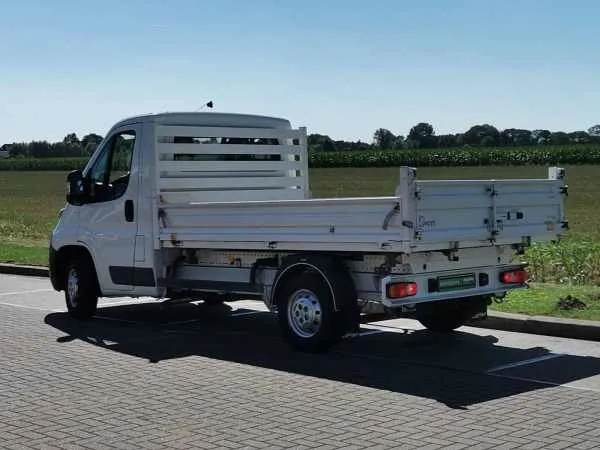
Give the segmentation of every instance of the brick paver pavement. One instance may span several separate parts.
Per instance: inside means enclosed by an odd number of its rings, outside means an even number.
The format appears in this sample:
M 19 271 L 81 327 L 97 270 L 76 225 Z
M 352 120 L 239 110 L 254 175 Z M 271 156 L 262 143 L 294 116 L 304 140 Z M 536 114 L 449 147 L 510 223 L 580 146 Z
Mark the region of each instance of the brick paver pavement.
M 327 355 L 307 355 L 290 351 L 280 340 L 273 319 L 260 315 L 228 320 L 208 314 L 204 320 L 176 326 L 161 324 L 163 316 L 155 314 L 142 324 L 96 319 L 86 324 L 75 324 L 63 313 L 47 313 L 0 305 L 0 448 L 110 448 L 133 449 L 175 448 L 334 448 L 514 449 L 579 449 L 600 448 L 600 396 L 598 392 L 550 386 L 486 375 L 475 371 L 457 370 L 401 359 L 373 357 L 364 343 L 357 347 L 349 341 Z M 376 337 L 391 340 L 386 345 L 402 346 L 402 335 Z M 177 307 L 182 317 L 190 317 L 187 306 Z

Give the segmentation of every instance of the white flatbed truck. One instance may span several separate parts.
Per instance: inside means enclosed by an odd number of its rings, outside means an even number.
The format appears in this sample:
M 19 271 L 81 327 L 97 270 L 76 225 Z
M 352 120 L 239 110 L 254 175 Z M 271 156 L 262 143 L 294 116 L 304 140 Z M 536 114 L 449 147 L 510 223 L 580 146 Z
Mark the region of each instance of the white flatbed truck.
M 51 236 L 49 264 L 53 289 L 64 291 L 67 309 L 77 319 L 89 319 L 95 314 L 99 297 L 153 297 L 159 299 L 203 300 L 208 303 L 259 298 L 277 315 L 284 338 L 293 346 L 306 351 L 325 350 L 346 334 L 357 332 L 362 314 L 385 313 L 414 317 L 432 331 L 452 331 L 472 319 L 485 318 L 489 302 L 511 290 L 527 286 L 526 264 L 515 259 L 534 241 L 557 241 L 567 223 L 564 216 L 565 170 L 552 166 L 547 179 L 458 180 L 418 181 L 416 168 L 400 167 L 397 191 L 390 196 L 354 198 L 310 198 L 306 128 L 293 129 L 288 120 L 263 116 L 206 112 L 150 114 L 126 119 L 113 126 L 83 169 L 68 174 L 66 203 Z

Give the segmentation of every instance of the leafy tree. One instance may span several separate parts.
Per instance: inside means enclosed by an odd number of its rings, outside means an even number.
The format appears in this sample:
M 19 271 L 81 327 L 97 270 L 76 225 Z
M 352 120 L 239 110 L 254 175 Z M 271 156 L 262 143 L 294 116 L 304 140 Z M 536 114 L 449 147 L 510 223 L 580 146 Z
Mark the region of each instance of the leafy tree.
M 393 146 L 394 149 L 400 150 L 405 148 L 405 140 L 404 136 L 400 135 L 399 135 L 395 137 L 395 140 Z
M 537 129 L 539 130 L 534 130 L 531 132 L 531 136 L 533 144 L 547 144 L 551 142 L 551 137 L 552 133 L 548 130 L 543 130 Z
M 3 145 L 3 149 L 9 151 L 9 157 L 26 157 L 30 156 L 29 151 L 29 145 L 25 143 L 14 143 L 8 144 Z
M 46 141 L 32 141 L 29 145 L 29 156 L 37 158 L 41 158 L 45 157 L 52 156 L 51 151 L 51 144 Z
M 317 151 L 323 151 L 325 143 L 329 141 L 330 143 L 331 139 L 328 135 L 312 134 L 307 137 L 307 143 L 310 150 Z
M 63 143 L 68 146 L 77 146 L 81 145 L 81 142 L 77 136 L 76 133 L 71 133 L 67 135 L 63 138 Z
M 378 128 L 374 133 L 373 138 L 374 144 L 377 148 L 382 149 L 392 149 L 395 147 L 396 137 L 390 130 L 383 128 Z
M 500 138 L 500 133 L 496 128 L 488 124 L 481 125 L 476 125 L 470 128 L 468 131 L 464 133 L 463 139 L 463 143 L 474 146 L 495 146 L 499 144 Z
M 452 148 L 458 146 L 457 135 L 451 134 L 446 134 L 444 135 L 439 135 L 437 139 L 437 146 L 440 148 Z
M 420 147 L 420 143 L 418 140 L 410 139 L 406 139 L 404 143 L 404 147 L 407 149 L 417 149 Z
M 596 137 L 600 137 L 600 124 L 598 124 L 593 126 L 588 129 L 588 134 L 591 136 Z
M 410 140 L 419 142 L 419 148 L 435 148 L 437 143 L 432 124 L 421 122 L 416 125 L 412 127 L 409 133 L 408 138 Z
M 324 141 L 322 146 L 322 150 L 327 152 L 336 151 L 336 146 L 334 142 L 330 139 Z
M 61 156 L 78 156 L 83 154 L 83 148 L 81 142 L 75 133 L 70 133 L 64 137 L 62 143 L 62 147 L 58 146 L 55 147 L 56 154 Z
M 503 130 L 500 134 L 500 145 L 517 146 L 524 146 L 531 145 L 532 142 L 531 131 L 522 129 L 511 128 Z
M 551 144 L 556 145 L 564 145 L 569 144 L 570 140 L 568 134 L 564 132 L 553 132 L 552 134 L 551 132 L 550 140 Z
M 368 150 L 372 148 L 371 144 L 359 140 L 355 142 L 347 141 L 339 140 L 341 141 L 335 141 L 335 145 L 336 145 L 338 149 L 343 150 L 351 151 L 360 150 Z
M 588 133 L 590 141 L 591 142 L 600 144 L 600 124 L 592 126 L 588 129 Z
M 570 143 L 577 143 L 575 144 L 583 143 L 589 143 L 590 141 L 590 137 L 587 132 L 583 131 L 576 131 L 568 134 Z
M 84 136 L 81 141 L 81 145 L 83 149 L 84 154 L 88 155 L 88 156 L 92 154 L 103 139 L 99 134 L 91 133 Z
M 64 142 L 56 142 L 52 144 L 51 145 L 51 155 L 55 157 L 66 157 L 71 155 L 71 153 L 76 153 L 76 147 L 71 146 L 71 147 L 67 146 Z
M 494 147 L 498 145 L 498 140 L 491 136 L 487 135 L 483 137 L 479 145 L 483 147 Z

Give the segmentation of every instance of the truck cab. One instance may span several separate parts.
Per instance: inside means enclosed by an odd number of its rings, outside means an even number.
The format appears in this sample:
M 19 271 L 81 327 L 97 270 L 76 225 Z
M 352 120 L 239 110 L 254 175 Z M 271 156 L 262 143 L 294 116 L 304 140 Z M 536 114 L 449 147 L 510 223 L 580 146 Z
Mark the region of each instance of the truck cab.
M 181 124 L 194 127 L 273 128 L 291 129 L 289 121 L 273 117 L 209 112 L 211 113 L 169 113 L 138 116 L 120 121 L 111 128 L 84 168 L 70 173 L 67 182 L 67 204 L 60 213 L 59 220 L 51 236 L 50 251 L 51 278 L 54 288 L 62 290 L 68 285 L 69 276 L 66 270 L 69 261 L 76 260 L 95 272 L 97 279 L 97 287 L 104 296 L 159 296 L 154 260 L 153 210 L 152 203 L 156 196 L 154 173 L 156 167 L 154 162 L 157 125 L 175 126 Z M 192 143 L 194 138 L 182 136 L 173 138 L 171 144 Z M 220 144 L 239 144 L 240 138 L 220 138 Z M 224 150 L 221 159 L 233 159 L 235 155 Z M 204 155 L 195 155 L 197 160 L 210 160 Z M 265 144 L 258 140 L 257 145 Z

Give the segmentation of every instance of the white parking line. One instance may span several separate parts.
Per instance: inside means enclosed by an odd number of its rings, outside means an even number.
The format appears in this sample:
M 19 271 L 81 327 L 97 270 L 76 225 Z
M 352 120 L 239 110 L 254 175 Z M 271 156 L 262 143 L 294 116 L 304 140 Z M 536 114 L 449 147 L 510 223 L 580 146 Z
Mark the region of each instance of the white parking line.
M 33 306 L 16 304 L 4 302 L 0 302 L 0 305 L 25 309 L 40 311 L 49 312 L 64 312 L 64 310 L 60 310 L 54 309 L 35 307 Z
M 405 334 L 409 334 L 416 330 L 398 327 L 382 325 L 378 325 L 365 323 L 366 324 L 361 324 L 361 327 L 371 330 L 376 330 L 382 333 L 388 332 L 392 333 Z
M 592 387 L 583 386 L 579 386 L 567 383 L 565 384 L 558 383 L 542 380 L 532 378 L 512 376 L 508 375 L 504 375 L 492 373 L 487 373 L 487 375 L 495 377 L 528 382 L 540 384 L 548 386 L 558 387 L 562 387 L 566 388 L 579 390 L 596 392 L 600 392 L 600 390 Z
M 147 301 L 139 300 L 122 300 L 124 301 L 119 301 L 100 303 L 99 302 L 98 307 L 104 307 L 128 305 L 134 305 L 152 303 Z
M 486 371 L 488 373 L 490 373 L 512 368 L 531 364 L 560 357 L 565 356 L 564 354 L 550 353 L 545 355 L 524 360 L 513 363 L 508 364 L 495 367 Z
M 500 378 L 529 382 L 542 385 L 556 387 L 561 387 L 583 391 L 600 392 L 600 390 L 594 387 L 580 386 L 568 383 L 563 384 L 559 383 L 531 378 L 514 376 L 485 372 L 484 375 Z M 416 364 L 414 361 L 402 361 L 404 360 L 388 357 L 369 354 L 364 354 L 342 351 L 335 351 L 336 354 L 364 359 L 394 363 Z M 560 357 L 565 355 L 556 355 Z M 461 369 L 452 369 L 456 371 Z M 477 374 L 477 372 L 472 372 L 473 374 Z M 418 362 L 416 365 L 420 365 Z
M 51 292 L 54 290 L 52 289 L 38 289 L 34 290 L 18 291 L 0 293 L 0 297 L 5 296 L 28 294 L 44 292 Z

